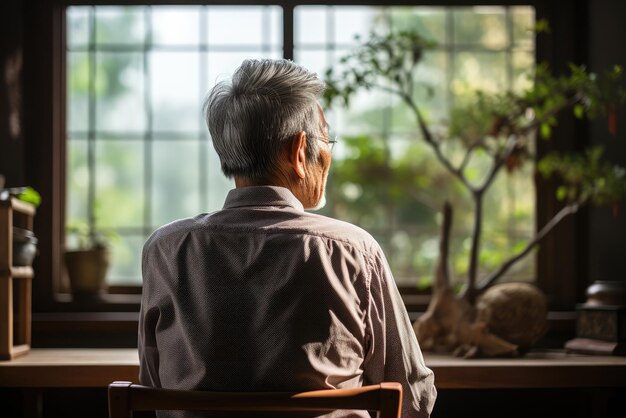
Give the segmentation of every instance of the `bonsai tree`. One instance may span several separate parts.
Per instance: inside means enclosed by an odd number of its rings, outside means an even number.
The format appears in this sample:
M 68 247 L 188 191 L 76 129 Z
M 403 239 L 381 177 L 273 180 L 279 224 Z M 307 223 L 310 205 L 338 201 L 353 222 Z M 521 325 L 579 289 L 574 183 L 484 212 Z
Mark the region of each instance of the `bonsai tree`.
M 438 162 L 455 182 L 471 196 L 473 220 L 467 277 L 462 291 L 458 294 L 451 288 L 448 270 L 448 250 L 453 211 L 452 205 L 443 202 L 443 222 L 440 240 L 439 257 L 429 309 L 413 324 L 423 349 L 455 352 L 467 356 L 517 354 L 527 348 L 543 333 L 542 325 L 530 330 L 520 330 L 520 323 L 533 323 L 522 309 L 514 324 L 494 324 L 496 296 L 485 297 L 485 292 L 514 265 L 528 255 L 564 218 L 575 213 L 585 204 L 616 205 L 626 194 L 626 169 L 603 161 L 601 147 L 592 148 L 581 154 L 568 155 L 552 153 L 537 161 L 537 169 L 543 176 L 558 176 L 561 185 L 557 190 L 557 198 L 564 202 L 563 207 L 520 249 L 480 281 L 478 276 L 484 213 L 484 198 L 502 169 L 514 173 L 535 160 L 530 146 L 537 136 L 548 141 L 557 123 L 556 115 L 564 111 L 572 111 L 577 118 L 607 116 L 609 131 L 615 136 L 615 108 L 626 99 L 626 90 L 621 86 L 622 70 L 618 65 L 602 76 L 587 71 L 584 67 L 571 65 L 569 75 L 555 77 L 545 64 L 534 69 L 534 84 L 521 93 L 505 91 L 492 95 L 477 91 L 473 102 L 464 107 L 453 109 L 445 129 L 434 129 L 424 115 L 421 105 L 414 100 L 414 91 L 421 85 L 415 75 L 426 50 L 435 46 L 414 32 L 399 32 L 386 35 L 371 34 L 369 39 L 340 59 L 340 65 L 327 71 L 325 100 L 327 105 L 338 104 L 348 106 L 356 93 L 366 90 L 378 90 L 388 92 L 400 99 L 414 117 L 419 139 L 429 147 Z M 522 306 L 533 305 L 534 312 L 545 318 L 545 300 L 529 285 L 506 290 L 507 295 Z M 479 153 L 489 159 L 488 168 L 477 181 L 471 179 L 467 172 L 472 160 Z M 463 147 L 463 157 L 455 161 L 445 151 L 450 144 Z M 489 332 L 499 327 L 504 329 L 497 336 Z

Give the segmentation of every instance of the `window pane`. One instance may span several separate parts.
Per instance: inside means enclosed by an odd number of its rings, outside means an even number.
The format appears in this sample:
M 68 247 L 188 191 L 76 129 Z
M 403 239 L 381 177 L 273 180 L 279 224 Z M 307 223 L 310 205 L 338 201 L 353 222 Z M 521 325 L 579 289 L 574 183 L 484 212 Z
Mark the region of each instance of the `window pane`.
M 141 227 L 143 223 L 144 178 L 143 173 L 143 145 L 141 141 L 109 139 L 97 139 L 95 151 L 97 156 L 96 167 L 95 212 L 97 228 Z
M 275 45 L 276 49 L 280 50 L 281 54 L 280 55 L 282 58 L 283 34 L 283 11 L 281 7 L 270 6 L 265 8 L 266 17 L 264 15 L 264 22 L 267 22 L 267 15 L 269 15 L 269 42 L 271 45 Z
M 67 12 L 67 42 L 69 47 L 86 46 L 89 42 L 91 26 L 90 17 L 91 9 L 87 7 L 68 7 Z
M 335 119 L 335 125 L 342 135 L 357 135 L 365 133 L 376 134 L 381 133 L 390 128 L 388 121 L 389 115 L 389 109 L 391 105 L 391 95 L 387 93 L 378 91 L 373 92 L 360 92 L 351 99 L 351 104 L 349 108 L 337 108 L 332 111 Z
M 411 30 L 416 30 L 427 39 L 442 44 L 446 42 L 446 14 L 444 8 L 426 7 L 414 8 L 416 7 L 394 7 L 391 12 L 392 27 L 394 31 Z
M 109 44 L 143 44 L 145 37 L 144 12 L 145 7 L 134 6 L 130 7 L 106 6 L 98 6 L 96 9 L 96 43 L 103 45 Z
M 87 140 L 69 139 L 67 145 L 67 177 L 68 179 L 66 191 L 67 195 L 67 223 L 73 223 L 88 224 L 88 198 L 89 176 Z
M 270 30 L 270 24 L 277 21 L 278 7 L 249 6 L 242 9 L 241 7 L 213 7 L 209 9 L 208 16 L 208 40 L 211 45 L 242 45 L 259 47 L 262 45 L 277 45 L 279 40 L 282 39 L 282 33 L 275 29 Z
M 507 78 L 506 53 L 486 52 L 463 52 L 455 55 L 454 77 L 451 84 L 452 91 L 457 96 L 471 99 L 477 90 L 481 90 L 488 93 L 495 93 L 500 92 L 507 88 Z
M 90 66 L 89 59 L 89 54 L 82 52 L 67 52 L 67 82 L 68 122 L 67 127 L 68 131 L 87 131 L 89 122 L 89 92 L 90 94 L 89 71 Z
M 116 53 L 102 52 L 96 52 L 95 86 L 96 112 L 95 117 L 97 130 L 101 131 L 142 132 L 146 126 L 143 61 L 142 54 L 120 52 Z
M 142 235 L 126 235 L 118 234 L 111 242 L 111 266 L 107 273 L 107 284 L 112 285 L 141 285 L 141 257 L 143 245 L 146 238 Z
M 154 228 L 181 218 L 193 216 L 200 212 L 199 178 L 199 140 L 156 140 L 153 144 L 152 174 L 153 178 L 152 199 L 153 216 L 152 220 Z
M 327 17 L 327 7 L 321 6 L 297 6 L 294 11 L 294 43 L 298 46 L 302 46 L 302 44 L 325 44 L 327 41 L 328 28 Z
M 513 50 L 513 90 L 520 92 L 532 86 L 532 71 L 535 61 L 534 54 L 532 51 L 520 50 Z
M 447 83 L 446 77 L 448 65 L 448 58 L 445 52 L 439 51 L 429 51 L 424 54 L 423 61 L 415 72 L 415 80 L 418 80 L 414 89 L 414 101 L 419 105 L 423 115 L 428 122 L 437 123 L 447 118 L 449 110 L 448 107 L 448 91 L 446 87 Z M 397 96 L 393 95 L 391 99 L 392 108 L 393 112 L 392 116 L 391 131 L 395 133 L 416 131 L 415 116 L 407 106 Z
M 351 6 L 349 7 L 335 7 L 331 9 L 333 11 L 334 35 L 334 43 L 341 45 L 359 44 L 354 38 L 359 35 L 360 39 L 366 39 L 372 30 L 383 33 L 387 32 L 388 26 L 387 16 L 380 8 L 360 7 Z
M 196 6 L 173 7 L 161 6 L 154 6 L 151 13 L 152 19 L 152 43 L 159 45 L 198 45 L 200 41 L 200 12 L 201 8 Z
M 524 7 L 512 7 L 513 33 L 513 40 L 516 45 L 523 46 L 529 48 L 534 48 L 535 39 L 534 26 L 535 23 L 534 8 L 526 6 Z
M 485 48 L 492 49 L 498 49 L 506 47 L 509 43 L 506 27 L 505 16 L 505 8 L 496 6 L 477 6 L 469 8 L 458 8 L 453 12 L 454 24 L 454 43 L 479 45 Z
M 149 54 L 150 64 L 150 82 L 153 118 L 153 130 L 158 131 L 183 131 L 196 132 L 198 128 L 198 116 L 200 112 L 201 94 L 199 87 L 199 54 L 187 52 L 153 52 Z

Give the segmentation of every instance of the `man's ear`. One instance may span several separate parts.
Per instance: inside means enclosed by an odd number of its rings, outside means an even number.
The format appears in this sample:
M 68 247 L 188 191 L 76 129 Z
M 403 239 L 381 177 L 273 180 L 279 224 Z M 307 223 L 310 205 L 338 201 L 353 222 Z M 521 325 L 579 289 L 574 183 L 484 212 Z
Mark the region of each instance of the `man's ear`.
M 307 139 L 306 134 L 303 130 L 293 137 L 291 144 L 289 155 L 289 161 L 296 174 L 301 178 L 304 179 L 306 174 L 306 153 Z

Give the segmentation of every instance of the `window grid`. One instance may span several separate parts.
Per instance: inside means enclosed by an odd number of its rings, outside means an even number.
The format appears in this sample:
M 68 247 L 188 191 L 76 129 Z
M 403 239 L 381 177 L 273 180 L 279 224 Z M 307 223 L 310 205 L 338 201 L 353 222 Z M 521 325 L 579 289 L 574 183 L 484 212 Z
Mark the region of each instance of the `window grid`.
M 154 130 L 153 102 L 151 92 L 151 71 L 149 59 L 149 52 L 197 52 L 199 56 L 199 101 L 209 88 L 206 76 L 209 66 L 209 52 L 258 52 L 259 45 L 211 45 L 208 34 L 208 11 L 211 6 L 201 6 L 199 17 L 199 29 L 200 37 L 198 45 L 162 45 L 153 43 L 152 6 L 143 7 L 145 34 L 142 45 L 96 44 L 97 21 L 96 16 L 96 6 L 89 6 L 89 40 L 87 46 L 68 45 L 67 52 L 87 52 L 89 56 L 89 78 L 88 131 L 73 130 L 68 135 L 69 142 L 87 139 L 89 177 L 88 196 L 88 218 L 90 230 L 94 230 L 96 225 L 95 213 L 96 191 L 96 140 L 116 139 L 143 141 L 143 191 L 144 195 L 143 210 L 143 225 L 139 227 L 129 226 L 115 227 L 120 236 L 141 236 L 145 238 L 159 225 L 153 225 L 153 190 L 154 184 L 153 149 L 154 141 L 173 141 L 190 139 L 199 141 L 198 165 L 200 172 L 199 184 L 200 208 L 206 208 L 209 203 L 208 164 L 209 134 L 201 120 L 198 124 L 198 131 L 181 131 L 171 132 Z M 108 132 L 96 128 L 96 55 L 100 52 L 142 52 L 143 89 L 146 124 L 144 132 Z M 454 102 L 454 95 L 449 82 L 454 79 L 455 58 L 459 52 L 466 52 L 505 53 L 507 87 L 512 87 L 514 74 L 513 57 L 514 50 L 533 50 L 515 43 L 511 7 L 505 6 L 505 22 L 509 41 L 504 49 L 488 49 L 477 45 L 454 42 L 454 8 L 446 8 L 445 13 L 445 42 L 438 46 L 438 50 L 444 53 L 446 81 L 445 108 L 450 109 Z M 335 41 L 335 6 L 327 6 L 325 12 L 327 19 L 327 43 L 300 43 L 296 40 L 294 49 L 302 51 L 325 50 L 327 63 L 333 62 L 335 52 L 352 45 Z M 262 36 L 261 51 L 266 54 L 281 48 L 281 45 L 271 44 L 269 34 L 271 22 L 269 13 L 262 13 Z M 390 95 L 383 116 L 380 134 L 387 139 L 393 134 L 400 137 L 401 132 L 394 132 L 392 125 L 393 109 Z M 394 231 L 399 227 L 392 216 L 390 225 L 386 228 L 370 231 L 389 243 Z M 392 22 L 390 7 L 380 7 L 390 27 Z M 285 47 L 283 51 L 285 57 L 293 56 L 293 51 Z M 284 16 L 284 25 L 293 20 L 293 16 Z M 283 13 L 294 12 L 294 8 L 284 8 Z M 389 260 L 393 263 L 394 253 L 389 251 Z M 413 233 L 423 232 L 420 227 L 415 227 Z M 333 203 L 331 198 L 329 205 L 331 212 Z
M 81 9 L 87 9 L 87 19 L 89 26 L 87 43 L 82 45 L 65 45 L 68 56 L 72 53 L 82 52 L 88 54 L 88 109 L 87 130 L 73 130 L 69 128 L 67 138 L 70 147 L 83 141 L 87 141 L 87 222 L 90 233 L 103 229 L 98 224 L 96 211 L 98 179 L 97 166 L 97 141 L 122 140 L 140 141 L 143 145 L 142 159 L 143 173 L 143 212 L 141 226 L 125 225 L 111 227 L 120 238 L 141 237 L 144 241 L 159 225 L 155 225 L 153 205 L 153 189 L 155 185 L 153 161 L 155 141 L 181 141 L 188 140 L 197 141 L 199 151 L 197 156 L 199 171 L 198 187 L 199 201 L 199 210 L 208 206 L 209 200 L 208 167 L 210 163 L 208 158 L 210 137 L 202 119 L 198 118 L 197 131 L 158 131 L 154 129 L 154 105 L 151 88 L 153 70 L 150 61 L 150 52 L 186 52 L 197 53 L 199 70 L 198 83 L 199 88 L 197 100 L 201 103 L 208 88 L 207 76 L 210 52 L 261 52 L 265 54 L 282 49 L 282 45 L 272 42 L 270 33 L 271 27 L 270 6 L 262 6 L 261 23 L 262 40 L 260 44 L 215 45 L 210 43 L 208 28 L 208 14 L 211 6 L 205 5 L 199 7 L 199 32 L 197 45 L 168 45 L 153 43 L 154 34 L 152 14 L 154 6 L 137 7 L 143 17 L 144 29 L 143 42 L 130 44 L 100 44 L 97 39 L 98 21 L 96 17 L 99 6 L 82 6 Z M 142 53 L 143 101 L 146 123 L 143 131 L 109 131 L 98 129 L 98 119 L 96 99 L 97 59 L 98 53 L 132 53 Z M 107 277 L 108 281 L 121 284 L 128 281 L 128 277 Z
M 534 48 L 519 44 L 515 37 L 513 27 L 512 6 L 502 6 L 508 43 L 502 48 L 490 48 L 474 43 L 455 42 L 455 14 L 462 10 L 467 10 L 469 7 L 441 7 L 444 12 L 445 31 L 444 41 L 436 45 L 435 51 L 444 53 L 445 65 L 445 78 L 446 92 L 444 97 L 446 109 L 451 109 L 455 104 L 455 94 L 451 87 L 452 81 L 455 77 L 456 59 L 459 53 L 466 52 L 478 52 L 490 54 L 505 54 L 505 80 L 507 90 L 513 87 L 514 76 L 513 55 L 516 50 L 532 52 Z M 327 68 L 334 60 L 334 53 L 338 50 L 345 50 L 355 45 L 347 43 L 341 43 L 336 40 L 334 28 L 335 10 L 344 6 L 325 6 L 326 20 L 326 42 L 309 42 L 296 39 L 295 43 L 296 59 L 300 51 L 325 51 Z M 394 266 L 397 256 L 396 252 L 390 249 L 394 234 L 400 230 L 408 232 L 412 235 L 439 233 L 437 231 L 419 226 L 409 225 L 399 225 L 395 216 L 390 215 L 387 220 L 387 225 L 380 227 L 370 226 L 366 228 L 381 242 L 391 266 Z M 383 110 L 382 121 L 378 134 L 386 141 L 391 141 L 391 135 L 409 141 L 415 132 L 401 132 L 393 127 L 393 111 L 392 96 L 388 94 L 386 98 L 387 105 Z M 514 222 L 510 222 L 507 229 L 509 240 L 514 241 L 522 237 L 530 235 L 534 231 L 533 224 L 522 230 L 510 225 Z M 394 30 L 392 15 L 393 6 L 377 8 L 383 16 L 389 30 Z M 335 211 L 333 198 L 331 194 L 327 203 L 327 213 L 332 216 Z M 396 280 L 401 284 L 413 283 L 413 277 L 402 277 L 396 274 Z M 509 188 L 509 197 L 512 203 L 510 214 L 514 211 L 516 198 L 513 189 Z M 334 122 L 339 136 L 346 135 L 342 130 L 341 124 Z M 470 231 L 456 228 L 456 233 L 469 235 Z M 523 271 L 520 278 L 527 280 L 533 280 Z M 534 271 L 534 261 L 530 257 L 526 260 Z M 332 170 L 328 186 L 333 187 Z M 297 6 L 303 9 L 311 6 Z

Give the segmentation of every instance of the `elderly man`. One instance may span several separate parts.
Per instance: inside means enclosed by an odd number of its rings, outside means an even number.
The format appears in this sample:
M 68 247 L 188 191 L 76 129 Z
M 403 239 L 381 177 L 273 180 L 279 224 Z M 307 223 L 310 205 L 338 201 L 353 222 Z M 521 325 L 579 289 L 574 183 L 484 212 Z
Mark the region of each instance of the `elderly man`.
M 206 119 L 224 174 L 235 180 L 236 188 L 229 192 L 222 210 L 174 222 L 159 228 L 145 243 L 143 254 L 143 289 L 139 332 L 140 382 L 146 385 L 169 388 L 229 391 L 293 391 L 354 387 L 386 381 L 399 381 L 404 388 L 403 417 L 426 417 L 431 413 L 436 396 L 432 371 L 426 367 L 406 311 L 381 248 L 367 232 L 351 224 L 304 211 L 315 207 L 323 198 L 333 145 L 324 113 L 317 100 L 326 86 L 316 75 L 288 60 L 245 60 L 229 82 L 216 84 L 205 103 Z M 353 410 L 348 416 L 369 416 Z

